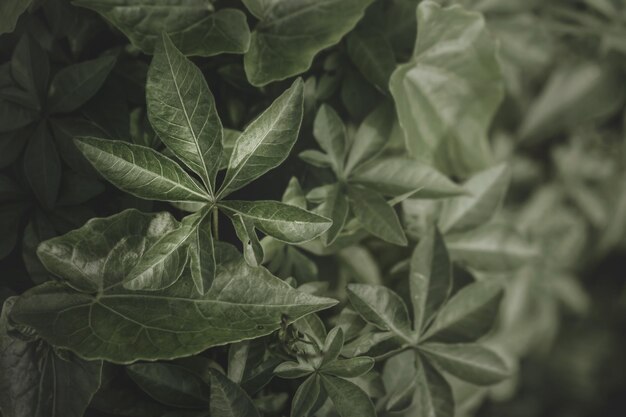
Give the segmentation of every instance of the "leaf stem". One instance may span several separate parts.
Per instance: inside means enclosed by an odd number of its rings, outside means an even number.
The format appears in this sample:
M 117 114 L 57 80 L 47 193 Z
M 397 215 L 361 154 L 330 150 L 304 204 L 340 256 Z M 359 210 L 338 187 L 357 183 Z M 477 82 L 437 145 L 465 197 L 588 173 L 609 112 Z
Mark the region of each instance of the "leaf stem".
M 219 212 L 217 207 L 213 207 L 212 212 L 213 217 L 212 219 L 213 235 L 213 239 L 215 240 L 219 240 L 219 215 L 218 217 Z

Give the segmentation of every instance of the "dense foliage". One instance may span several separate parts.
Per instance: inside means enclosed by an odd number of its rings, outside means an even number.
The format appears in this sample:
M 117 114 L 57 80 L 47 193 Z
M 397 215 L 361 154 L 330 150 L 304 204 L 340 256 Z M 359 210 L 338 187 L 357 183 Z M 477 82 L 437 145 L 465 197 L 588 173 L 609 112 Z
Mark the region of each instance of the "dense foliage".
M 626 291 L 610 263 L 626 250 L 626 163 L 623 132 L 626 4 L 620 0 L 50 0 L 0 0 L 0 415 L 6 417 L 223 417 L 323 417 L 606 416 L 624 383 L 617 372 L 625 327 Z

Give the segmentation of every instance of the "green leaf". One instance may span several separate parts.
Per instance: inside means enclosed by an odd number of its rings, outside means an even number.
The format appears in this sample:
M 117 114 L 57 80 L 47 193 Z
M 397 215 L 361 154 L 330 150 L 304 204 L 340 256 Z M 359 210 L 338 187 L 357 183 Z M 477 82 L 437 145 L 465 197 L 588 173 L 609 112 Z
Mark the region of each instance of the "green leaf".
M 292 177 L 289 182 L 287 187 L 284 192 L 281 200 L 283 203 L 295 206 L 307 210 L 307 204 L 304 192 L 297 178 L 296 177 Z
M 29 141 L 24 154 L 24 171 L 29 184 L 41 205 L 47 209 L 52 209 L 55 205 L 57 198 L 61 181 L 61 162 L 52 136 L 46 123 L 43 122 L 38 125 Z
M 374 359 L 367 357 L 354 357 L 356 358 L 344 359 L 339 359 L 322 366 L 321 370 L 323 373 L 343 378 L 353 378 L 361 376 L 370 371 L 373 367 L 375 363 Z
M 346 176 L 349 176 L 350 172 L 361 164 L 367 162 L 380 153 L 388 142 L 390 137 L 395 115 L 393 107 L 387 103 L 383 103 L 370 113 L 359 126 L 357 130 L 349 152 L 345 170 Z
M 274 374 L 282 378 L 289 379 L 294 379 L 301 378 L 310 374 L 316 370 L 307 363 L 300 363 L 292 361 L 288 361 L 282 363 L 274 369 Z
M 386 330 L 391 331 L 400 336 L 410 343 L 413 341 L 411 326 L 406 305 L 402 299 L 394 292 L 384 286 L 380 286 L 365 284 L 349 284 L 347 292 L 350 302 L 357 312 L 367 321 L 373 324 L 382 330 Z
M 222 140 L 223 132 L 213 96 L 200 69 L 180 53 L 165 33 L 162 40 L 157 46 L 149 71 L 146 89 L 149 120 L 159 137 L 178 158 L 201 177 L 211 196 L 214 195 L 216 176 L 222 151 Z
M 419 161 L 406 157 L 388 157 L 376 159 L 354 171 L 350 178 L 351 182 L 361 184 L 385 195 L 396 196 L 418 191 L 417 196 L 427 198 L 441 198 L 460 195 L 466 193 L 463 189 L 435 169 Z
M 454 261 L 476 270 L 491 272 L 511 271 L 528 264 L 539 256 L 537 248 L 530 244 L 528 240 L 510 225 L 502 223 L 490 223 L 472 231 L 446 236 L 446 244 Z
M 332 401 L 338 413 L 342 417 L 375 417 L 376 413 L 370 397 L 356 385 L 344 379 L 328 375 L 322 375 L 321 380 L 325 390 Z
M 5 168 L 13 163 L 21 153 L 26 143 L 21 131 L 16 131 L 5 133 L 0 133 L 0 169 Z M 1 101 L 0 106 L 2 106 Z
M 198 292 L 204 295 L 211 287 L 215 279 L 217 273 L 216 254 L 216 241 L 212 235 L 211 215 L 207 214 L 200 221 L 189 238 L 189 247 L 188 249 L 190 274 Z
M 236 233 L 243 246 L 244 257 L 250 266 L 260 266 L 263 262 L 264 256 L 264 252 L 255 229 L 253 221 L 251 218 L 242 216 L 241 214 L 235 214 L 232 219 Z
M 492 351 L 484 347 L 477 344 L 453 344 L 427 343 L 420 346 L 421 352 L 433 362 L 447 372 L 465 381 L 478 385 L 491 385 L 506 379 L 510 374 L 502 358 Z
M 367 80 L 384 93 L 388 90 L 389 79 L 396 66 L 394 54 L 390 44 L 382 34 L 368 27 L 367 29 L 357 30 L 350 33 L 347 38 L 347 52 L 351 60 Z
M 295 320 L 312 312 L 332 306 L 337 302 L 297 291 L 262 268 L 249 267 L 233 247 L 225 244 L 216 245 L 216 261 L 219 266 L 213 285 L 206 295 L 199 295 L 190 277 L 184 276 L 167 289 L 156 291 L 127 291 L 122 285 L 125 277 L 141 257 L 164 233 L 176 227 L 170 216 L 162 214 L 150 215 L 128 210 L 110 218 L 90 220 L 85 226 L 60 237 L 44 242 L 37 251 L 45 267 L 62 281 L 45 283 L 26 292 L 18 300 L 11 316 L 16 322 L 32 327 L 44 338 L 56 346 L 73 350 L 83 358 L 96 359 L 102 358 L 115 363 L 126 363 L 142 360 L 170 359 L 197 353 L 211 347 L 266 335 L 280 328 L 284 314 Z
M 329 156 L 322 152 L 315 150 L 306 150 L 299 153 L 297 156 L 305 162 L 313 166 L 320 168 L 329 168 L 332 166 L 332 162 Z
M 183 366 L 169 363 L 137 363 L 127 367 L 126 370 L 133 381 L 152 398 L 159 402 L 170 406 L 188 408 L 206 408 L 209 404 L 209 400 L 208 396 L 209 386 L 205 383 L 201 377 Z
M 2 120 L 2 124 L 0 124 L 0 132 L 7 132 L 24 127 L 39 119 L 39 113 L 35 110 L 24 107 L 21 105 L 0 97 L 0 120 Z
M 284 93 L 275 100 L 269 108 L 248 125 L 236 142 L 229 163 L 225 178 L 219 193 L 219 197 L 224 197 L 234 191 L 246 185 L 282 163 L 288 156 L 298 136 L 303 114 L 303 83 L 301 79 L 297 79 Z
M 325 246 L 331 245 L 337 238 L 344 227 L 349 213 L 349 205 L 345 190 L 339 183 L 334 183 L 327 191 L 326 197 L 324 201 L 316 211 L 321 215 L 332 220 L 332 224 L 322 236 L 322 241 Z
M 16 82 L 24 89 L 34 96 L 38 103 L 38 109 L 42 105 L 47 93 L 50 70 L 50 64 L 47 54 L 40 44 L 32 39 L 30 35 L 26 34 L 21 37 L 14 51 L 11 60 L 11 73 Z
M 469 194 L 465 196 L 460 196 L 446 201 L 439 220 L 439 228 L 444 233 L 468 230 L 481 225 L 492 218 L 500 207 L 504 199 L 510 180 L 511 174 L 507 164 L 501 164 L 483 171 L 473 176 L 462 186 Z
M 400 411 L 407 410 L 411 404 L 416 391 L 417 379 L 417 370 L 415 366 L 406 365 L 415 363 L 416 357 L 416 352 L 412 350 L 406 350 L 388 359 L 384 364 L 382 376 L 385 389 L 388 394 L 384 400 L 384 409 L 387 411 Z
M 0 3 L 0 34 L 13 32 L 17 23 L 18 19 L 28 8 L 33 0 L 7 0 Z
M 494 40 L 485 27 L 484 19 L 479 13 L 469 12 L 458 6 L 443 8 L 431 0 L 419 4 L 417 9 L 418 33 L 412 60 L 408 63 L 399 66 L 391 76 L 390 89 L 395 100 L 399 119 L 411 155 L 434 165 L 444 173 L 465 177 L 490 165 L 492 158 L 487 139 L 487 133 L 492 119 L 503 98 L 503 89 Z
M 502 297 L 502 287 L 498 282 L 478 281 L 465 287 L 453 296 L 445 306 L 440 310 L 432 324 L 423 336 L 421 340 L 427 340 L 456 343 L 474 341 L 484 335 L 491 329 L 496 318 Z
M 207 202 L 209 197 L 196 182 L 177 163 L 154 150 L 149 148 L 120 141 L 83 137 L 75 139 L 75 144 L 83 154 L 100 174 L 120 189 L 141 198 L 155 200 L 179 202 Z
M 324 0 L 320 4 L 319 0 L 279 0 L 275 1 L 257 0 L 243 0 L 246 5 L 260 20 L 252 34 L 249 51 L 244 55 L 244 63 L 246 74 L 250 83 L 256 86 L 262 86 L 274 81 L 281 80 L 306 71 L 309 67 L 315 55 L 322 50 L 337 43 L 347 33 L 351 30 L 362 17 L 366 8 L 373 0 Z
M 321 386 L 319 374 L 314 374 L 305 380 L 298 388 L 292 401 L 290 417 L 307 417 L 314 407 L 320 395 Z
M 409 285 L 413 309 L 414 325 L 415 330 L 420 333 L 426 324 L 428 325 L 435 312 L 444 304 L 448 297 L 452 288 L 452 267 L 445 244 L 441 235 L 436 227 L 432 227 L 420 240 L 413 253 L 410 263 Z
M 94 394 L 100 386 L 102 361 L 87 362 L 66 353 L 61 357 L 48 345 L 36 340 L 25 340 L 24 336 L 11 334 L 15 331 L 10 324 L 9 315 L 18 297 L 12 297 L 5 301 L 0 318 L 0 407 L 4 417 L 45 417 L 61 415 L 71 417 L 82 417 Z
M 187 244 L 197 230 L 198 222 L 202 220 L 206 213 L 198 212 L 202 214 L 188 216 L 180 223 L 179 227 L 164 234 L 148 249 L 144 253 L 124 279 L 124 288 L 132 290 L 160 290 L 168 287 L 176 282 L 180 277 L 187 262 Z
M 407 240 L 397 215 L 393 208 L 387 203 L 383 197 L 374 191 L 351 185 L 348 189 L 348 195 L 351 205 L 352 210 L 364 229 L 370 233 L 390 243 L 403 246 L 407 245 Z
M 326 364 L 336 361 L 343 347 L 344 343 L 344 337 L 343 330 L 339 327 L 334 327 L 328 334 L 325 340 L 323 348 L 323 356 L 321 364 L 322 368 Z
M 218 206 L 230 216 L 239 215 L 252 221 L 255 227 L 264 233 L 287 243 L 301 243 L 312 240 L 326 231 L 331 225 L 330 220 L 298 207 L 274 201 L 256 201 L 252 202 L 240 201 L 221 201 Z
M 91 9 L 99 13 L 128 37 L 132 44 L 148 54 L 152 54 L 163 33 L 168 34 L 178 49 L 185 55 L 213 56 L 222 53 L 243 53 L 248 49 L 250 41 L 250 32 L 243 12 L 233 9 L 221 9 L 215 13 L 210 0 L 146 0 L 139 3 L 122 0 L 76 0 L 73 4 Z
M 416 363 L 418 370 L 415 397 L 413 404 L 412 411 L 415 415 L 435 417 L 455 417 L 455 404 L 451 388 L 447 381 L 441 375 L 441 374 L 425 361 L 417 356 Z
M 344 123 L 334 109 L 328 105 L 323 104 L 319 109 L 314 120 L 313 129 L 313 134 L 316 140 L 325 153 L 329 155 L 332 166 L 337 175 L 342 175 L 346 153 L 347 139 Z
M 216 370 L 211 369 L 210 407 L 210 414 L 213 416 L 236 417 L 261 417 L 253 402 L 243 389 Z
M 520 136 L 522 140 L 537 143 L 563 131 L 591 121 L 605 119 L 615 113 L 624 104 L 624 91 L 621 85 L 621 77 L 619 71 L 601 62 L 581 60 L 561 63 L 551 75 L 541 93 L 530 105 L 521 125 Z
M 48 105 L 50 113 L 68 113 L 77 109 L 90 99 L 101 87 L 111 71 L 116 61 L 115 57 L 111 56 L 103 56 L 96 59 L 79 63 L 64 68 L 55 75 L 51 82 L 49 92 Z

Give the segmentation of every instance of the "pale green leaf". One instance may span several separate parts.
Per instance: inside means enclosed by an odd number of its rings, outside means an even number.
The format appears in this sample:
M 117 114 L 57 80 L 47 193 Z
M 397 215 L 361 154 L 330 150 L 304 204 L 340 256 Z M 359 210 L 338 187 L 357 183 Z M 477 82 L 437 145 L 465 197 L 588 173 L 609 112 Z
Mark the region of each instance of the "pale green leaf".
M 122 0 L 76 0 L 74 4 L 94 10 L 99 13 L 127 36 L 132 44 L 149 54 L 153 53 L 163 33 L 167 33 L 181 52 L 186 55 L 210 56 L 222 53 L 242 53 L 247 50 L 250 42 L 250 34 L 245 14 L 236 9 L 221 9 L 215 13 L 210 0 L 143 0 L 139 3 Z
M 325 232 L 331 225 L 330 220 L 306 210 L 290 205 L 274 201 L 256 201 L 252 202 L 238 201 L 221 201 L 218 206 L 231 216 L 239 215 L 252 221 L 255 227 L 264 233 L 287 243 L 302 243 L 311 240 Z
M 354 171 L 350 178 L 351 182 L 358 183 L 373 189 L 385 195 L 396 196 L 417 192 L 416 196 L 427 198 L 441 198 L 460 195 L 464 194 L 464 190 L 441 173 L 432 167 L 421 162 L 407 157 L 396 156 L 376 159 L 360 167 Z
M 289 379 L 294 379 L 301 378 L 310 374 L 314 372 L 314 368 L 307 363 L 301 363 L 292 361 L 288 361 L 282 363 L 274 369 L 274 374 L 282 378 Z
M 324 343 L 323 350 L 323 355 L 322 359 L 321 366 L 328 364 L 335 361 L 338 357 L 343 347 L 344 341 L 344 336 L 343 331 L 341 327 L 334 327 L 328 334 Z
M 322 235 L 322 241 L 325 246 L 328 246 L 336 240 L 343 228 L 348 217 L 349 211 L 349 205 L 345 190 L 338 182 L 329 188 L 323 203 L 318 208 L 317 212 L 321 215 L 332 220 L 332 224 L 328 230 Z
M 346 153 L 347 141 L 346 130 L 342 120 L 331 106 L 323 104 L 319 109 L 314 120 L 313 129 L 313 135 L 320 146 L 329 157 L 334 170 L 337 175 L 342 175 Z
M 440 310 L 432 324 L 421 339 L 436 341 L 457 343 L 474 341 L 486 334 L 492 327 L 497 315 L 502 297 L 502 286 L 498 282 L 478 281 L 463 288 L 450 299 Z
M 484 347 L 477 344 L 453 344 L 427 343 L 419 347 L 422 353 L 443 370 L 465 381 L 478 385 L 492 385 L 505 379 L 510 375 L 504 360 L 494 352 Z
M 474 230 L 446 236 L 446 244 L 454 261 L 473 269 L 490 272 L 510 271 L 528 264 L 539 256 L 538 250 L 511 225 L 503 223 L 490 223 Z
M 303 83 L 301 79 L 297 79 L 284 93 L 275 100 L 269 108 L 248 125 L 236 142 L 231 156 L 225 178 L 218 195 L 223 197 L 251 182 L 282 163 L 288 156 L 298 136 L 303 114 Z
M 365 189 L 358 187 L 352 186 L 348 188 L 348 195 L 350 202 L 350 206 L 355 215 L 365 230 L 378 237 L 390 243 L 403 246 L 407 245 L 407 240 L 397 215 L 393 208 L 387 202 L 383 197 L 374 191 Z
M 355 384 L 344 379 L 328 375 L 322 375 L 321 379 L 323 386 L 333 403 L 336 410 L 341 417 L 375 417 L 376 413 L 370 397 Z
M 387 103 L 383 103 L 369 114 L 358 127 L 349 152 L 345 170 L 347 177 L 354 168 L 370 160 L 381 152 L 390 139 L 391 131 L 395 115 L 393 107 Z
M 440 417 L 455 417 L 455 404 L 451 388 L 447 381 L 441 375 L 441 374 L 425 361 L 417 356 L 417 381 L 415 395 L 411 412 L 417 416 Z
M 444 8 L 432 1 L 426 1 L 419 4 L 417 11 L 418 33 L 412 60 L 398 67 L 391 76 L 390 86 L 407 146 L 412 156 L 433 164 L 443 172 L 461 177 L 465 177 L 490 165 L 492 158 L 487 138 L 487 133 L 492 119 L 503 97 L 503 87 L 496 55 L 495 42 L 486 29 L 484 19 L 479 13 L 465 11 L 460 5 Z
M 375 363 L 374 359 L 367 357 L 356 357 L 348 359 L 339 359 L 322 366 L 321 370 L 323 373 L 343 378 L 355 378 L 364 375 L 372 369 Z
M 452 265 L 443 239 L 436 227 L 432 227 L 420 240 L 414 251 L 410 261 L 409 283 L 414 321 L 414 329 L 419 334 L 435 313 L 447 299 L 452 288 Z
M 351 30 L 362 17 L 365 9 L 373 0 L 279 0 L 275 1 L 259 0 L 245 0 L 246 5 L 260 20 L 252 34 L 250 47 L 244 58 L 245 71 L 250 82 L 256 86 L 262 86 L 274 81 L 281 80 L 305 71 L 309 68 L 315 55 L 322 50 L 337 43 L 345 34 Z
M 217 274 L 216 255 L 216 241 L 212 235 L 212 228 L 211 217 L 208 213 L 198 224 L 189 238 L 189 246 L 188 250 L 190 274 L 198 292 L 204 295 L 211 287 Z
M 245 217 L 240 214 L 234 214 L 232 218 L 236 233 L 243 246 L 244 257 L 250 266 L 260 266 L 263 262 L 264 256 L 264 252 L 255 229 L 253 220 L 249 217 Z
M 120 141 L 82 137 L 75 140 L 76 145 L 83 154 L 102 176 L 122 190 L 141 198 L 155 200 L 179 202 L 208 202 L 209 197 L 206 193 L 177 163 L 154 150 L 149 148 Z
M 382 330 L 392 331 L 397 335 L 403 338 L 410 343 L 413 341 L 410 321 L 407 308 L 403 300 L 394 292 L 384 286 L 363 284 L 349 284 L 347 291 L 350 302 L 356 311 L 367 321 L 373 324 Z
M 134 210 L 128 210 L 110 218 L 93 219 L 81 228 L 43 243 L 37 251 L 46 268 L 60 279 L 32 288 L 19 298 L 10 316 L 17 322 L 32 327 L 37 333 L 57 347 L 69 349 L 88 359 L 103 359 L 118 363 L 127 363 L 139 360 L 169 359 L 194 354 L 211 347 L 267 335 L 280 328 L 284 314 L 294 320 L 312 312 L 332 306 L 337 302 L 297 291 L 262 268 L 249 267 L 234 248 L 225 244 L 216 245 L 217 275 L 211 289 L 204 295 L 200 295 L 190 277 L 184 276 L 167 289 L 156 291 L 129 291 L 123 288 L 123 280 L 146 250 L 155 244 L 165 229 L 175 227 L 166 216 L 142 214 Z
M 442 233 L 446 233 L 467 230 L 481 225 L 493 218 L 503 201 L 510 181 L 511 173 L 507 164 L 500 164 L 472 176 L 463 186 L 468 195 L 458 197 L 446 201 L 438 222 Z
M 201 177 L 210 194 L 214 196 L 215 186 L 215 177 L 219 168 L 219 163 L 222 151 L 222 138 L 223 134 L 221 122 L 217 112 L 213 96 L 200 69 L 182 55 L 167 36 L 163 35 L 162 42 L 158 43 L 149 71 L 146 89 L 148 114 L 152 126 L 162 141 L 178 158 Z

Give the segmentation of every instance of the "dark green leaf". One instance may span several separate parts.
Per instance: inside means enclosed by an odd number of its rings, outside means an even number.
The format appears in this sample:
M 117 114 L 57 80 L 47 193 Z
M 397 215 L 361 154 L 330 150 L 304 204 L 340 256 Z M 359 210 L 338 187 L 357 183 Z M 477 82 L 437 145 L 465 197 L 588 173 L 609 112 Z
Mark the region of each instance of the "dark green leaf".
M 14 321 L 33 327 L 44 338 L 57 346 L 71 349 L 84 358 L 105 358 L 111 362 L 125 363 L 141 360 L 169 359 L 199 352 L 210 347 L 266 335 L 279 328 L 285 314 L 294 319 L 335 304 L 334 300 L 316 297 L 295 290 L 262 268 L 252 268 L 246 265 L 233 247 L 224 244 L 216 245 L 216 257 L 219 268 L 213 285 L 206 295 L 199 295 L 191 278 L 185 275 L 173 285 L 162 291 L 130 291 L 123 289 L 123 280 L 146 250 L 156 243 L 158 237 L 177 226 L 169 215 L 144 215 L 132 209 L 109 218 L 91 220 L 82 228 L 41 244 L 38 253 L 45 266 L 63 281 L 43 284 L 28 291 L 20 297 L 12 313 Z
M 198 224 L 189 238 L 189 265 L 191 277 L 199 294 L 205 294 L 211 287 L 217 274 L 216 253 L 216 241 L 212 235 L 212 221 L 211 217 L 208 213 Z
M 314 374 L 305 380 L 298 388 L 292 401 L 291 410 L 291 417 L 308 417 L 315 405 L 320 395 L 321 386 L 319 374 Z
M 396 66 L 394 54 L 390 44 L 382 34 L 368 28 L 366 29 L 353 31 L 347 38 L 347 50 L 349 57 L 365 78 L 379 89 L 385 93 L 388 89 L 389 79 Z
M 215 177 L 219 167 L 219 162 L 222 151 L 222 125 L 216 110 L 215 101 L 200 69 L 180 53 L 165 34 L 157 46 L 153 60 L 148 73 L 147 90 L 147 102 L 149 119 L 159 137 L 178 158 L 201 177 L 209 192 L 213 197 L 215 190 Z
M 25 12 L 33 0 L 7 0 L 0 3 L 0 34 L 9 33 L 13 31 L 21 14 Z
M 0 119 L 2 122 L 0 125 L 0 132 L 7 132 L 26 126 L 35 121 L 39 118 L 39 114 L 34 110 L 22 106 L 6 99 L 0 97 Z
M 251 182 L 282 163 L 288 156 L 298 136 L 303 114 L 303 83 L 301 79 L 297 79 L 284 93 L 275 100 L 269 108 L 248 125 L 236 142 L 231 156 L 224 181 L 219 192 L 221 198 Z
M 327 191 L 326 197 L 324 201 L 317 211 L 321 215 L 332 220 L 332 224 L 328 230 L 322 235 L 322 241 L 325 246 L 328 246 L 334 242 L 344 227 L 349 213 L 349 205 L 345 190 L 339 183 L 335 183 Z
M 167 405 L 186 408 L 204 408 L 209 406 L 209 387 L 198 375 L 186 368 L 175 364 L 165 363 L 138 363 L 128 366 L 126 369 L 129 375 L 137 385 L 155 400 Z
M 24 170 L 29 184 L 42 206 L 48 209 L 52 209 L 55 205 L 57 198 L 61 181 L 61 162 L 54 142 L 46 123 L 43 122 L 38 125 L 29 141 L 25 151 L 24 160 Z
M 100 88 L 108 76 L 115 64 L 116 60 L 113 56 L 103 56 L 96 59 L 75 64 L 65 68 L 58 72 L 51 81 L 49 93 L 48 105 L 50 113 L 68 113 L 74 111 L 90 99 Z
M 344 341 L 344 337 L 343 330 L 339 327 L 334 327 L 328 334 L 324 343 L 323 352 L 323 356 L 321 364 L 322 367 L 327 364 L 334 362 L 338 357 L 343 347 Z
M 50 72 L 50 66 L 47 54 L 41 46 L 26 33 L 20 40 L 15 48 L 11 61 L 11 71 L 14 79 L 20 86 L 31 94 L 37 100 L 40 107 L 46 97 Z
M 216 370 L 211 370 L 210 409 L 211 416 L 238 417 L 261 417 L 253 402 L 243 389 Z
M 162 33 L 167 33 L 179 50 L 186 55 L 210 56 L 222 53 L 242 53 L 247 50 L 250 42 L 250 34 L 245 14 L 236 9 L 223 9 L 215 12 L 209 0 L 147 0 L 138 4 L 121 0 L 76 0 L 75 4 L 97 11 L 127 36 L 134 45 L 146 53 L 151 54 L 160 40 Z
M 248 78 L 253 85 L 260 86 L 298 74 L 307 70 L 316 54 L 322 50 L 336 43 L 355 26 L 372 0 L 325 0 L 321 3 L 317 0 L 279 0 L 275 1 L 255 0 L 243 0 L 247 7 L 260 20 L 252 34 L 250 48 L 244 57 L 245 70 Z
M 321 380 L 325 390 L 332 401 L 337 411 L 341 417 L 376 417 L 375 409 L 369 396 L 356 385 L 344 379 L 328 375 L 322 375 Z
M 301 378 L 310 374 L 315 371 L 313 367 L 306 363 L 300 363 L 291 361 L 287 361 L 282 363 L 274 369 L 274 373 L 278 376 L 282 378 L 290 379 L 294 379 Z
M 288 243 L 301 243 L 311 240 L 325 232 L 330 226 L 330 220 L 295 206 L 273 201 L 256 201 L 252 202 L 238 201 L 222 201 L 218 206 L 231 216 L 239 215 L 252 221 L 255 227 L 270 236 Z
M 124 142 L 84 137 L 75 140 L 76 146 L 99 172 L 109 181 L 122 190 L 141 198 L 166 201 L 195 202 L 203 202 L 208 201 L 209 197 L 196 182 L 177 164 L 172 160 L 149 148 Z
M 397 215 L 391 206 L 387 203 L 383 197 L 374 191 L 354 186 L 348 187 L 348 194 L 353 212 L 365 230 L 378 237 L 393 244 L 404 246 L 407 244 L 407 240 Z

